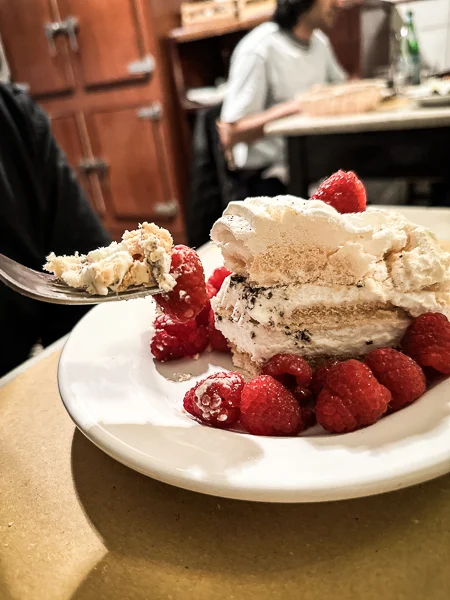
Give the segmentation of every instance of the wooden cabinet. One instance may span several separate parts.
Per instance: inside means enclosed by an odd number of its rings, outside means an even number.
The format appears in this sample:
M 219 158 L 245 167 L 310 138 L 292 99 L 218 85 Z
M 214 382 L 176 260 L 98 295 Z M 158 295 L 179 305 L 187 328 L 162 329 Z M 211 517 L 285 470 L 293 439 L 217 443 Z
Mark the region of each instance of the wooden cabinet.
M 52 121 L 52 131 L 59 145 L 64 152 L 71 167 L 77 173 L 79 180 L 87 195 L 93 207 L 101 218 L 106 216 L 106 210 L 98 174 L 94 171 L 87 169 L 83 169 L 83 165 L 93 158 L 91 147 L 88 136 L 86 134 L 86 124 L 83 114 L 79 114 L 53 118 Z
M 170 229 L 177 242 L 184 241 L 184 229 L 179 200 L 180 194 L 174 177 L 175 165 L 172 150 L 178 140 L 172 140 L 165 114 L 170 113 L 170 94 L 165 92 L 158 68 L 159 48 L 151 23 L 151 4 L 144 0 L 19 0 L 0 0 L 0 31 L 14 82 L 29 84 L 31 93 L 50 115 L 55 137 L 66 154 L 93 206 L 115 238 L 119 238 L 125 229 L 135 228 L 140 221 L 152 220 Z
M 88 130 L 92 141 L 94 154 L 103 158 L 107 166 L 107 172 L 102 179 L 102 185 L 108 217 L 112 217 L 114 221 L 127 222 L 142 219 L 160 222 L 170 220 L 176 211 L 171 186 L 166 178 L 167 168 L 165 157 L 161 155 L 160 134 L 160 124 L 158 118 L 158 105 L 145 107 L 126 108 L 112 111 L 97 112 L 89 117 Z
M 59 145 L 64 152 L 71 167 L 76 170 L 85 153 L 82 142 L 83 138 L 77 122 L 77 115 L 69 115 L 71 116 L 60 117 L 53 119 L 51 124 L 53 133 Z
M 79 65 L 82 82 L 86 86 L 98 86 L 144 79 L 148 76 L 148 72 L 138 73 L 140 62 L 144 71 L 146 63 L 150 68 L 152 60 L 146 61 L 149 52 L 143 32 L 145 27 L 141 17 L 137 0 L 98 0 L 86 2 L 86 0 L 58 0 L 62 19 L 74 16 L 78 21 L 77 37 L 79 49 L 74 53 L 73 58 Z
M 51 50 L 44 26 L 59 19 L 56 4 L 50 0 L 0 0 L 0 30 L 5 52 L 14 80 L 19 83 L 25 83 L 29 85 L 30 93 L 36 96 L 71 91 L 74 87 L 74 79 L 71 65 L 68 59 L 68 52 L 66 41 L 61 38 L 55 39 L 55 49 Z

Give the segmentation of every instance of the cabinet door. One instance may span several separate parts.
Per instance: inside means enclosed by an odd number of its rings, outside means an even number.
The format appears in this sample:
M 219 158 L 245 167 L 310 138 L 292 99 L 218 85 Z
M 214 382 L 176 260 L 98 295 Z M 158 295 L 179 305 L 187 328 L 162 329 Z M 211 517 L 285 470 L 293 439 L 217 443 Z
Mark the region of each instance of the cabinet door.
M 94 113 L 86 120 L 94 154 L 104 160 L 108 166 L 107 176 L 101 180 L 102 188 L 106 206 L 106 224 L 110 227 L 119 226 L 122 222 L 126 227 L 132 226 L 143 220 L 154 221 L 162 223 L 171 221 L 178 211 L 178 205 L 173 196 L 172 176 L 169 170 L 161 122 L 142 118 L 142 110 L 138 108 L 125 108 L 118 110 L 114 110 Z
M 103 217 L 105 213 L 105 208 L 98 175 L 95 171 L 83 170 L 80 166 L 87 160 L 92 159 L 92 155 L 89 141 L 86 134 L 86 128 L 83 115 L 71 115 L 52 118 L 52 130 L 56 140 L 61 148 L 64 152 L 70 165 L 77 175 L 80 183 L 83 187 L 92 205 L 98 214 Z
M 68 52 L 66 42 L 60 35 L 55 41 L 55 50 L 52 54 L 44 29 L 45 24 L 59 19 L 57 12 L 52 9 L 51 0 L 0 0 L 0 32 L 5 49 L 6 57 L 10 66 L 13 82 L 28 84 L 30 93 L 36 96 L 67 91 L 73 87 L 73 77 L 68 57 Z
M 97 0 L 90 2 L 83 0 L 58 0 L 58 4 L 62 17 L 74 16 L 78 19 L 79 25 L 77 36 L 79 48 L 73 58 L 78 62 L 81 73 L 81 77 L 85 86 L 96 86 L 145 78 L 149 74 L 135 73 L 139 66 L 139 62 L 143 60 L 146 54 L 145 43 L 140 18 L 139 6 L 137 0 Z

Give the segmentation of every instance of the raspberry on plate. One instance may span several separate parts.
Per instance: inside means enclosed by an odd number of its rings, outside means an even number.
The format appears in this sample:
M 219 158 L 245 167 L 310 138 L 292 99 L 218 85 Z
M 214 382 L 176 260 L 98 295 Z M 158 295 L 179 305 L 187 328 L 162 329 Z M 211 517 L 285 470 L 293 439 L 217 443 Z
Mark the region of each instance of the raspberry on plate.
M 208 280 L 208 284 L 212 286 L 216 289 L 216 294 L 220 289 L 226 277 L 232 274 L 226 267 L 221 267 L 215 269 L 213 273 Z
M 327 375 L 331 367 L 338 363 L 338 360 L 333 360 L 317 368 L 314 372 L 312 378 L 311 387 L 314 395 L 317 396 L 322 390 L 325 385 Z
M 310 387 L 312 375 L 312 370 L 308 363 L 300 356 L 292 354 L 277 354 L 270 358 L 268 362 L 262 368 L 261 374 L 270 376 L 282 383 L 286 388 L 292 391 L 295 387 L 306 388 Z
M 182 323 L 174 320 L 167 315 L 164 314 L 157 317 L 154 324 L 155 332 L 150 345 L 151 352 L 158 361 L 163 362 L 193 356 L 204 351 L 208 344 L 208 332 L 206 327 L 198 326 L 195 319 Z
M 208 320 L 208 329 L 210 345 L 212 349 L 221 352 L 230 352 L 230 350 L 227 339 L 224 336 L 221 331 L 218 330 L 215 325 L 215 321 L 214 310 L 210 309 Z
M 154 327 L 155 331 L 164 330 L 171 335 L 175 337 L 182 338 L 182 336 L 187 334 L 197 328 L 196 320 L 194 319 L 184 322 L 177 321 L 166 314 L 161 314 L 156 317 L 154 323 Z
M 361 427 L 373 424 L 385 413 L 391 400 L 391 394 L 388 389 L 379 383 L 368 366 L 356 360 L 349 360 L 332 366 L 329 370 L 324 387 L 317 398 L 316 409 L 317 420 L 324 429 L 332 433 L 345 433 L 353 431 Z
M 209 300 L 208 300 L 201 311 L 200 312 L 195 319 L 198 325 L 206 327 L 208 327 L 209 321 L 209 316 L 212 309 L 211 308 L 211 304 Z
M 302 411 L 302 417 L 304 425 L 304 429 L 307 429 L 315 425 L 317 421 L 316 420 L 316 416 L 315 411 L 309 408 L 303 408 Z
M 241 424 L 250 434 L 266 436 L 295 436 L 307 426 L 303 419 L 302 409 L 291 393 L 278 381 L 269 375 L 260 375 L 246 384 L 242 392 L 241 403 Z
M 297 385 L 293 389 L 289 389 L 289 390 L 297 401 L 302 407 L 308 406 L 312 402 L 314 398 L 312 392 L 309 388 L 302 387 Z
M 208 282 L 206 282 L 206 290 L 208 298 L 210 299 L 217 295 L 218 291 L 213 285 Z
M 203 308 L 208 299 L 205 285 L 204 272 L 200 259 L 196 251 L 186 246 L 178 245 L 173 248 L 170 273 L 176 278 L 176 284 L 174 289 L 167 293 L 159 294 L 154 296 L 155 300 L 166 314 L 179 321 L 184 322 L 195 318 Z
M 183 404 L 186 411 L 199 420 L 209 425 L 220 428 L 226 428 L 239 421 L 241 396 L 245 382 L 243 378 L 239 373 L 233 372 L 220 372 L 214 374 L 199 382 L 191 389 L 187 392 L 184 398 Z
M 405 353 L 415 360 L 422 367 L 431 367 L 437 371 L 444 374 L 450 374 L 450 323 L 446 316 L 440 313 L 424 313 L 413 320 L 405 333 L 401 343 L 402 349 Z
M 392 348 L 381 348 L 371 351 L 365 358 L 365 362 L 372 371 L 377 380 L 390 391 L 392 397 L 389 406 L 392 410 L 399 410 L 419 397 L 426 391 L 426 382 L 424 374 L 419 365 L 411 358 Z
M 354 172 L 339 170 L 328 178 L 321 184 L 316 192 L 312 195 L 311 199 L 320 200 L 332 206 L 340 213 L 348 213 L 365 212 L 367 203 L 365 187 Z

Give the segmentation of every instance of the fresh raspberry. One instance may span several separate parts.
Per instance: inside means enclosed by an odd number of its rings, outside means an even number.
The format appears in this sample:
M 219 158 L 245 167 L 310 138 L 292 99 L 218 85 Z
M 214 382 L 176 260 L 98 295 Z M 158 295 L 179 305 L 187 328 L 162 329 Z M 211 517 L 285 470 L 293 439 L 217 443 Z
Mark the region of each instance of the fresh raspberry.
M 207 283 L 213 286 L 217 290 L 216 294 L 219 291 L 226 277 L 232 274 L 226 267 L 221 267 L 215 269 L 213 273 L 210 277 Z
M 392 397 L 389 406 L 392 410 L 398 410 L 420 397 L 426 391 L 426 381 L 423 371 L 413 359 L 392 348 L 382 348 L 371 351 L 365 358 L 365 363 L 372 371 L 377 380 L 390 391 Z
M 386 412 L 391 396 L 389 390 L 377 381 L 368 366 L 356 360 L 349 360 L 332 366 L 329 370 L 324 387 L 317 398 L 316 409 L 317 420 L 328 432 L 344 433 L 353 431 L 361 427 L 373 424 Z
M 437 371 L 431 367 L 423 367 L 422 370 L 425 376 L 427 384 L 431 386 L 435 384 L 440 383 L 446 379 L 445 375 Z
M 197 326 L 195 319 L 181 324 L 165 314 L 157 317 L 154 324 L 155 332 L 150 345 L 151 351 L 153 355 L 158 361 L 163 362 L 196 355 L 204 351 L 208 344 L 208 333 L 206 328 Z
M 438 313 L 424 313 L 413 320 L 406 332 L 401 342 L 402 350 L 413 359 L 422 367 L 431 367 L 437 371 L 444 374 L 450 374 L 450 323 L 445 315 Z
M 364 212 L 366 209 L 366 192 L 364 186 L 354 172 L 339 170 L 323 182 L 310 199 L 320 200 L 332 206 L 340 213 L 349 213 Z
M 176 285 L 172 291 L 154 296 L 155 299 L 164 312 L 176 320 L 183 322 L 193 319 L 201 311 L 208 299 L 205 284 L 203 268 L 198 254 L 192 249 L 183 245 L 179 245 L 174 247 L 172 254 L 172 259 L 170 273 L 176 278 Z
M 211 306 L 210 299 L 217 295 L 218 291 L 209 281 L 206 284 L 206 289 L 208 300 L 203 308 L 197 317 L 197 323 L 203 326 L 208 326 L 209 322 L 209 318 L 211 310 Z
M 190 390 L 185 395 L 183 404 L 186 411 L 201 421 L 212 426 L 222 428 L 226 428 L 239 421 L 241 396 L 245 382 L 243 378 L 239 373 L 231 372 L 222 372 L 214 374 L 199 382 Z
M 338 362 L 337 360 L 333 360 L 319 367 L 314 371 L 311 384 L 312 390 L 316 397 L 322 390 L 325 385 L 326 379 L 330 368 Z
M 218 288 L 217 290 L 213 285 L 208 282 L 206 284 L 206 290 L 208 298 L 210 299 L 216 296 L 218 292 Z
M 298 385 L 290 390 L 292 394 L 297 401 L 301 406 L 306 406 L 313 401 L 313 395 L 310 389 Z
M 304 429 L 307 429 L 315 425 L 317 421 L 315 412 L 312 409 L 308 408 L 303 408 L 302 411 L 302 417 L 304 425 Z
M 203 308 L 197 316 L 195 320 L 196 320 L 197 324 L 200 326 L 208 327 L 209 321 L 209 316 L 212 309 L 211 310 L 211 305 L 209 300 L 208 300 Z
M 311 383 L 312 373 L 312 369 L 302 357 L 292 354 L 276 354 L 263 366 L 261 373 L 264 375 L 268 375 L 274 378 L 284 385 L 288 389 L 292 391 L 297 385 L 301 388 L 309 388 Z
M 209 316 L 208 325 L 208 329 L 210 344 L 212 349 L 221 352 L 230 352 L 230 350 L 227 339 L 224 336 L 215 326 L 215 318 L 214 313 L 212 309 L 210 309 Z
M 172 318 L 166 314 L 161 314 L 156 317 L 154 323 L 154 327 L 155 331 L 160 330 L 164 330 L 172 336 L 180 338 L 187 333 L 194 331 L 197 327 L 196 320 L 194 319 L 183 323 Z
M 268 375 L 261 375 L 251 380 L 243 389 L 241 400 L 241 424 L 248 432 L 255 435 L 276 436 L 295 436 L 306 427 L 303 421 L 302 410 L 293 396 L 279 381 Z

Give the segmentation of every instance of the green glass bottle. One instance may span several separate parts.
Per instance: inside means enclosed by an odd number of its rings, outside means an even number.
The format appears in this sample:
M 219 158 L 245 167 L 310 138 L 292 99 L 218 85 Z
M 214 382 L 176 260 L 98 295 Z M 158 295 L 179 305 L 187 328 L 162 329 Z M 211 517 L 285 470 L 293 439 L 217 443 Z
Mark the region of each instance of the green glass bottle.
M 405 25 L 406 30 L 405 35 L 403 38 L 404 42 L 404 47 L 403 52 L 409 67 L 409 80 L 412 85 L 419 85 L 421 81 L 421 64 L 420 49 L 418 40 L 415 29 L 413 13 L 410 9 L 407 13 Z

